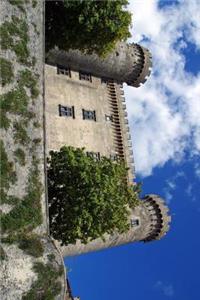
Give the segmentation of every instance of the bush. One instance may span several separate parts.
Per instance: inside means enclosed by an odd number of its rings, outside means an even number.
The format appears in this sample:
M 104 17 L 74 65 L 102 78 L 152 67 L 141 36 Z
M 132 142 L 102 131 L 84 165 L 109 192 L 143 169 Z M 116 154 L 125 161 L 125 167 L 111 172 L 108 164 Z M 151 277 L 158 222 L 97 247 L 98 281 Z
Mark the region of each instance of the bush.
M 26 254 L 31 255 L 35 257 L 39 257 L 43 255 L 44 249 L 43 245 L 39 238 L 33 237 L 31 238 L 26 238 L 22 239 L 19 243 L 19 248 L 23 250 Z

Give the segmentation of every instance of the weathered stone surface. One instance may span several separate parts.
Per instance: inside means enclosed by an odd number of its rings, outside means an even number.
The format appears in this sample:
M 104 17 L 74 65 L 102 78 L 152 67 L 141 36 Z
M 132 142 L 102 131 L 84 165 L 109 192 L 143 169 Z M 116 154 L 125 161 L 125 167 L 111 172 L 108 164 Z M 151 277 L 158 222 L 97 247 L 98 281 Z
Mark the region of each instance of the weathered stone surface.
M 34 219 L 30 219 L 30 224 L 20 224 L 20 229 L 15 226 L 15 230 L 10 230 L 8 227 L 3 234 L 1 248 L 2 257 L 1 266 L 1 289 L 0 296 L 1 300 L 14 300 L 22 299 L 22 296 L 27 294 L 32 287 L 33 283 L 37 281 L 37 275 L 32 268 L 38 261 L 45 265 L 50 262 L 50 256 L 54 255 L 52 266 L 57 270 L 60 265 L 63 269 L 63 260 L 57 249 L 48 236 L 47 203 L 46 204 L 45 185 L 44 128 L 44 100 L 43 96 L 44 76 L 44 38 L 43 33 L 44 29 L 43 25 L 44 16 L 43 1 L 14 1 L 0 0 L 0 7 L 1 17 L 0 26 L 6 21 L 13 22 L 12 17 L 17 18 L 27 24 L 28 32 L 28 44 L 29 57 L 24 57 L 25 63 L 20 63 L 14 50 L 12 49 L 2 49 L 0 56 L 12 63 L 14 75 L 13 81 L 1 88 L 1 93 L 4 94 L 14 89 L 19 88 L 19 71 L 28 71 L 37 81 L 38 95 L 34 98 L 31 97 L 30 88 L 24 87 L 28 98 L 27 112 L 33 117 L 28 118 L 24 129 L 28 136 L 28 143 L 22 144 L 14 139 L 14 122 L 22 121 L 24 116 L 14 111 L 5 113 L 10 120 L 10 127 L 1 129 L 1 137 L 8 161 L 16 175 L 16 181 L 10 184 L 7 190 L 5 189 L 6 197 L 13 196 L 12 204 L 4 203 L 0 204 L 0 208 L 3 218 L 15 210 L 15 217 L 11 220 L 19 222 L 23 217 L 23 214 L 17 214 L 17 207 L 18 203 L 23 202 L 27 192 L 28 180 L 33 163 L 37 161 L 38 175 L 37 180 L 42 187 L 41 195 L 35 201 L 35 207 L 31 207 L 26 219 L 30 213 L 34 215 L 34 210 L 39 209 L 39 215 L 43 215 L 37 227 Z M 39 257 L 35 257 L 26 253 L 26 251 L 19 249 L 20 242 L 29 237 L 37 237 L 44 249 L 43 255 Z M 55 299 L 59 300 L 64 298 L 65 288 L 65 272 L 58 278 L 61 284 L 60 292 Z M 25 164 L 21 165 L 13 153 L 19 148 L 23 150 L 25 157 Z M 15 36 L 15 41 L 20 38 Z M 15 22 L 14 26 L 18 26 L 17 22 Z M 24 41 L 26 44 L 26 37 Z

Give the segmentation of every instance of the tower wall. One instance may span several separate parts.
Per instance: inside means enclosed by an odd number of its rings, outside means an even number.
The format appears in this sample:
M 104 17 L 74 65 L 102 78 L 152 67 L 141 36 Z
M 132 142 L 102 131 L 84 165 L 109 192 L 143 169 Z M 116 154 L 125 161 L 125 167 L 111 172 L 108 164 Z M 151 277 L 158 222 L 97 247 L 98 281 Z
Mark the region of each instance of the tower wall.
M 133 242 L 142 241 L 146 242 L 155 240 L 160 238 L 165 235 L 169 228 L 169 223 L 171 220 L 170 216 L 168 216 L 168 209 L 165 205 L 163 200 L 159 196 L 155 195 L 149 195 L 139 202 L 141 203 L 133 209 L 130 214 L 129 220 L 130 224 L 130 228 L 128 232 L 122 234 L 116 233 L 112 235 L 108 234 L 104 235 L 104 239 L 99 238 L 85 244 L 84 244 L 79 241 L 77 241 L 75 245 L 62 246 L 61 249 L 63 256 L 70 256 L 77 255 L 93 251 L 97 251 L 103 249 L 117 246 Z
M 75 71 L 79 71 L 81 70 L 90 73 L 95 76 L 99 77 L 103 77 L 117 81 L 119 83 L 123 83 L 125 82 L 129 85 L 137 87 L 141 85 L 140 84 L 145 82 L 147 77 L 150 75 L 151 65 L 152 67 L 151 59 L 151 55 L 149 51 L 145 48 L 137 44 L 127 44 L 121 41 L 118 45 L 114 51 L 109 54 L 106 58 L 101 58 L 95 54 L 89 55 L 85 55 L 78 50 L 71 50 L 67 52 L 55 49 L 50 51 L 47 57 L 47 63 L 52 64 L 60 64 L 70 68 Z

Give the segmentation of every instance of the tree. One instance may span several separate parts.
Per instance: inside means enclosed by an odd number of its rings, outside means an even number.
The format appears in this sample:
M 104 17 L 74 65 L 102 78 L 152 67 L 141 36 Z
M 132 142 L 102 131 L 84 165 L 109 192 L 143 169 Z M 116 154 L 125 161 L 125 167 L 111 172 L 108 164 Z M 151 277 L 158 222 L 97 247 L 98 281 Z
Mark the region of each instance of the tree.
M 125 40 L 130 36 L 129 28 L 131 23 L 131 13 L 125 10 L 129 0 L 118 0 L 114 1 L 106 0 L 102 1 L 90 0 L 85 1 L 83 0 L 66 0 L 62 1 L 46 1 L 45 26 L 46 34 L 46 52 L 56 46 L 61 49 L 65 50 L 74 49 L 78 49 L 89 54 L 93 52 L 101 56 L 104 56 L 113 49 L 118 41 Z
M 104 156 L 99 160 L 89 157 L 84 153 L 84 149 L 76 149 L 64 146 L 58 151 L 51 151 L 48 160 L 48 188 L 49 206 L 50 228 L 51 235 L 58 240 L 64 245 L 75 243 L 78 238 L 84 243 L 102 236 L 106 233 L 110 233 L 117 232 L 121 233 L 127 231 L 129 228 L 128 216 L 130 211 L 127 207 L 134 207 L 138 202 L 138 192 L 133 188 L 127 184 L 127 169 L 122 161 L 118 162 L 114 162 Z

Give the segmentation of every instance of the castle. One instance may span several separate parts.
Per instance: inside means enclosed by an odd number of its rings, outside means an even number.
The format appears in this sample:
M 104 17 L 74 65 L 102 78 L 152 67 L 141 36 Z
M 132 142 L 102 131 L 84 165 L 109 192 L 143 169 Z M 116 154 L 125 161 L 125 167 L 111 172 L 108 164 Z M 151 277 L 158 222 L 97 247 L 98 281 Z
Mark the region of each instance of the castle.
M 124 160 L 129 170 L 127 175 L 129 184 L 134 184 L 135 173 L 132 146 L 128 123 L 123 87 L 123 83 L 136 87 L 145 82 L 151 71 L 151 55 L 147 49 L 136 44 L 119 43 L 115 50 L 105 58 L 99 58 L 96 54 L 86 55 L 77 50 L 72 50 L 67 52 L 54 49 L 48 55 L 45 70 L 46 133 L 47 153 L 51 150 L 57 150 L 64 145 L 80 148 L 84 147 L 87 154 L 97 159 L 101 159 L 101 156 L 105 156 L 115 160 L 119 158 Z M 130 218 L 130 230 L 123 234 L 105 235 L 104 241 L 100 238 L 92 241 L 85 245 L 79 241 L 74 245 L 64 246 L 61 250 L 64 256 L 75 255 L 135 241 L 149 241 L 161 238 L 168 231 L 170 219 L 168 213 L 168 209 L 165 205 L 163 200 L 157 195 L 147 195 L 134 210 L 131 211 Z

